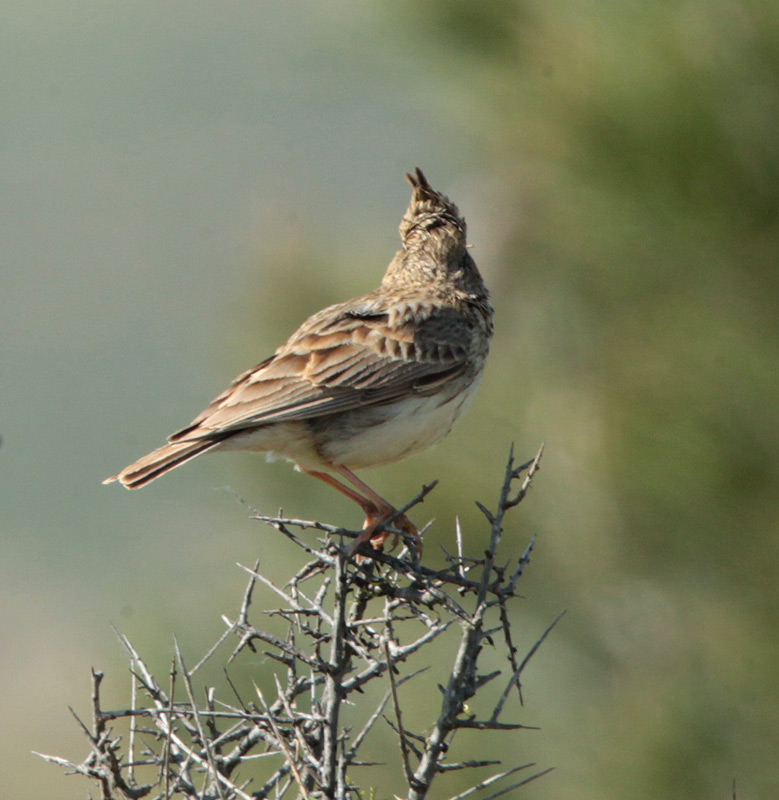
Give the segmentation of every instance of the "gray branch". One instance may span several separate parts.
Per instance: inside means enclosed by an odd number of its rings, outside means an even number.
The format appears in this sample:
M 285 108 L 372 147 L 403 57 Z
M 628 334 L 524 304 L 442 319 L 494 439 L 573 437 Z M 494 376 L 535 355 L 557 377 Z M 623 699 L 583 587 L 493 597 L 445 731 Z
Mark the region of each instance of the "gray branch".
M 499 765 L 498 759 L 473 759 L 467 751 L 458 754 L 453 739 L 459 729 L 478 731 L 491 742 L 532 726 L 504 719 L 512 697 L 521 702 L 521 673 L 559 619 L 552 623 L 522 659 L 513 643 L 511 605 L 533 549 L 532 539 L 518 560 L 504 563 L 498 559 L 507 514 L 525 498 L 540 464 L 543 447 L 532 461 L 516 467 L 511 451 L 495 508 L 477 504 L 489 526 L 486 544 L 477 555 L 465 553 L 466 543 L 479 540 L 475 531 L 464 537 L 459 517 L 455 525 L 453 553 L 444 551 L 445 567 L 437 570 L 420 564 L 413 546 L 398 556 L 365 546 L 357 562 L 348 550 L 357 533 L 315 521 L 255 515 L 299 547 L 305 562 L 282 587 L 261 572 L 259 562 L 247 569 L 249 581 L 234 620 L 222 616 L 226 630 L 189 671 L 177 641 L 166 690 L 125 635 L 117 633 L 128 653 L 134 688 L 129 708 L 103 709 L 100 691 L 102 673 L 92 672 L 91 725 L 75 717 L 90 746 L 82 762 L 44 754 L 41 758 L 97 783 L 102 800 L 165 800 L 176 797 L 204 800 L 258 800 L 271 797 L 304 800 L 358 800 L 368 793 L 353 783 L 361 768 L 380 763 L 389 756 L 386 747 L 376 750 L 376 729 L 383 724 L 398 743 L 391 755 L 407 800 L 423 800 L 437 780 L 436 796 L 444 796 L 447 775 Z M 411 702 L 404 687 L 412 679 L 423 682 L 426 667 L 410 669 L 412 660 L 441 661 L 437 638 L 457 625 L 460 629 L 458 650 L 440 693 L 440 707 L 421 733 L 407 727 Z M 547 773 L 545 769 L 515 784 L 506 779 L 535 765 L 525 763 L 480 779 L 450 799 L 499 797 Z M 254 700 L 243 699 L 226 666 L 254 657 L 245 667 L 256 670 L 256 644 L 263 648 L 262 690 L 256 677 Z M 224 653 L 224 698 L 216 687 L 205 687 L 205 701 L 194 681 L 204 664 Z M 478 669 L 485 644 L 503 647 L 505 669 Z M 258 620 L 264 616 L 283 621 L 287 635 L 268 632 Z M 436 484 L 430 484 L 401 509 L 402 513 L 422 502 Z M 257 614 L 255 594 L 264 591 L 274 605 Z M 472 710 L 475 696 L 491 711 L 479 718 Z M 384 685 L 380 700 L 370 700 L 365 688 Z M 343 727 L 347 705 L 356 730 Z M 127 748 L 113 726 L 129 731 Z M 323 538 L 311 541 L 310 530 Z M 435 685 L 420 690 L 436 693 Z

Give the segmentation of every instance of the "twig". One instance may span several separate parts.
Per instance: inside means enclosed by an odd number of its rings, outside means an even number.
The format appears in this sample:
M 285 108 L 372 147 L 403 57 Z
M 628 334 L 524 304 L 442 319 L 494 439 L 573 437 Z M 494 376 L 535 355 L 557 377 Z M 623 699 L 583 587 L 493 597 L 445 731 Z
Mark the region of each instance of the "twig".
M 173 727 L 172 716 L 166 733 L 162 769 L 162 774 L 164 778 L 164 798 L 167 800 L 170 796 L 170 764 Z M 171 659 L 169 689 L 169 696 L 170 712 L 173 713 L 176 677 L 176 663 L 175 658 Z
M 384 644 L 384 649 L 388 666 L 387 671 L 389 678 L 394 709 L 395 713 L 404 773 L 407 782 L 410 786 L 413 776 L 409 760 L 409 750 L 407 742 L 406 735 L 402 720 L 402 714 L 397 692 L 397 688 L 394 673 L 394 667 L 390 651 L 389 639 L 385 639 Z
M 269 723 L 280 749 L 283 753 L 286 759 L 286 763 L 293 775 L 304 800 L 310 800 L 310 796 L 307 791 L 304 781 L 297 765 L 296 760 L 278 726 L 265 700 L 262 691 L 255 682 L 254 687 L 260 701 L 268 716 Z
M 515 670 L 495 707 L 491 716 L 491 721 L 496 721 L 502 711 L 504 705 L 512 686 L 517 683 L 521 674 L 525 667 L 552 630 L 567 612 L 562 611 L 547 628 L 528 652 L 520 664 Z
M 553 771 L 555 767 L 550 767 L 523 780 L 502 789 L 482 799 L 485 800 L 493 800 L 498 797 L 532 782 Z
M 502 779 L 518 772 L 535 766 L 535 764 L 531 763 L 515 767 L 509 770 L 499 773 L 481 781 L 463 792 L 449 798 L 449 800 L 462 800 L 466 797 L 489 786 Z
M 187 670 L 177 639 L 174 637 L 175 652 L 180 666 L 182 675 L 191 706 L 194 712 L 194 718 L 202 745 L 206 754 L 206 759 L 214 777 L 215 784 L 221 800 L 226 800 L 221 782 L 221 777 L 217 768 L 212 750 L 210 744 L 210 739 L 206 735 L 202 724 L 201 717 L 196 704 L 190 675 Z M 206 782 L 208 779 L 208 773 L 206 773 Z
M 129 752 L 128 781 L 134 784 L 135 741 L 136 735 L 136 718 L 134 715 L 130 720 L 129 743 Z M 134 710 L 137 708 L 137 681 L 135 675 L 131 669 L 131 709 Z
M 259 562 L 247 569 L 248 582 L 234 621 L 223 615 L 225 630 L 189 671 L 177 642 L 165 690 L 126 636 L 116 632 L 129 657 L 133 681 L 129 708 L 103 710 L 100 698 L 101 672 L 92 672 L 92 729 L 73 714 L 90 744 L 83 763 L 41 754 L 43 759 L 97 782 L 102 800 L 139 800 L 157 788 L 153 800 L 246 800 L 250 798 L 350 800 L 366 797 L 352 782 L 356 769 L 383 762 L 370 734 L 392 701 L 393 719 L 384 718 L 398 739 L 408 800 L 427 798 L 438 775 L 498 764 L 494 759 L 469 759 L 455 736 L 460 729 L 478 731 L 488 740 L 533 727 L 503 718 L 514 686 L 521 697 L 521 673 L 560 618 L 552 623 L 518 664 L 510 609 L 534 546 L 532 538 L 519 560 L 501 561 L 500 548 L 508 513 L 524 499 L 539 468 L 543 447 L 532 461 L 516 467 L 511 451 L 495 509 L 478 504 L 489 526 L 479 553 L 468 555 L 465 543 L 478 541 L 474 531 L 465 536 L 460 518 L 456 517 L 454 554 L 444 553 L 446 561 L 440 570 L 419 563 L 413 548 L 399 556 L 372 550 L 359 566 L 348 559 L 341 537 L 353 538 L 359 534 L 314 521 L 254 514 L 298 546 L 306 558 L 283 585 L 261 572 Z M 437 719 L 426 722 L 424 736 L 406 727 L 409 716 L 399 688 L 427 668 L 401 671 L 406 660 L 440 657 L 434 642 L 455 623 L 460 626 L 458 649 L 443 687 Z M 264 654 L 263 670 L 276 686 L 276 698 L 268 702 L 256 685 L 257 702 L 245 702 L 225 668 L 223 683 L 230 695 L 226 703 L 215 688 L 206 688 L 205 701 L 197 701 L 192 678 L 231 636 L 235 637 L 228 663 L 250 650 Z M 507 681 L 489 719 L 477 718 L 469 709 L 484 706 L 485 688 L 498 677 Z M 481 792 L 532 764 L 501 771 L 450 799 L 457 800 Z M 390 686 L 377 702 L 366 708 L 367 688 L 387 671 Z M 486 670 L 481 656 L 486 644 L 503 650 L 503 668 Z M 265 631 L 252 620 L 259 614 L 287 621 L 286 634 Z M 254 772 L 237 785 L 232 776 L 249 765 L 270 767 L 247 794 Z M 126 747 L 108 726 L 113 720 L 127 720 L 131 734 Z M 144 768 L 152 768 L 157 783 L 139 787 L 134 781 Z M 546 770 L 489 795 L 494 799 L 546 774 Z M 400 515 L 424 500 L 435 484 L 430 484 L 398 511 Z M 272 598 L 259 609 L 254 608 L 254 595 L 261 590 Z M 321 536 L 313 543 L 296 534 L 301 530 L 316 530 Z M 174 700 L 180 674 L 187 690 L 179 701 Z M 357 734 L 343 725 L 346 704 Z M 266 758 L 283 760 L 266 766 Z M 385 530 L 395 533 L 390 519 Z

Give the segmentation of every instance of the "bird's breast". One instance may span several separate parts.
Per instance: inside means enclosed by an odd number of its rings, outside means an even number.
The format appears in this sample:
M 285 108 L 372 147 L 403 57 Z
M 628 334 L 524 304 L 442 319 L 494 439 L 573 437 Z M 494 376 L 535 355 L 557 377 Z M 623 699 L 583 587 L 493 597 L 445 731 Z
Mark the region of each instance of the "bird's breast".
M 390 463 L 439 443 L 449 432 L 460 415 L 470 402 L 479 383 L 478 379 L 447 395 L 411 396 L 387 405 L 356 410 L 348 413 L 319 418 L 310 422 L 320 454 L 324 460 L 354 469 Z

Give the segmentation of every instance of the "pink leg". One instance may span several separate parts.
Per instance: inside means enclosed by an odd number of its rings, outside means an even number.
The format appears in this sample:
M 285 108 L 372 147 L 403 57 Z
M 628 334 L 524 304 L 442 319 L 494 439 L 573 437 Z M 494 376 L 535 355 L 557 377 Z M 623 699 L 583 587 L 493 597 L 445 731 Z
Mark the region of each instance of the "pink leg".
M 355 553 L 364 542 L 370 541 L 374 549 L 380 549 L 389 534 L 384 531 L 377 533 L 378 529 L 397 512 L 395 508 L 360 479 L 348 468 L 338 465 L 329 465 L 336 471 L 342 475 L 360 490 L 362 494 L 347 486 L 333 476 L 325 472 L 304 470 L 306 473 L 323 481 L 360 505 L 366 516 L 362 532 L 350 547 L 350 555 Z M 392 521 L 394 525 L 418 538 L 418 530 L 404 514 Z M 421 541 L 417 540 L 416 548 L 420 556 L 422 551 Z
M 332 476 L 327 473 L 316 471 L 305 470 L 306 474 L 313 476 L 321 480 L 351 499 L 363 508 L 366 515 L 375 515 L 378 510 L 377 505 L 373 502 L 342 483 Z
M 362 492 L 365 497 L 370 498 L 378 509 L 395 511 L 394 507 L 366 484 L 349 469 L 341 465 L 333 465 L 333 468 L 342 475 Z
M 364 541 L 370 541 L 377 550 L 381 547 L 389 534 L 385 532 L 376 534 L 376 530 L 390 518 L 396 514 L 397 510 L 387 501 L 379 495 L 350 470 L 342 465 L 332 465 L 333 468 L 359 489 L 374 503 L 379 515 L 373 519 L 368 517 L 363 531 L 353 544 L 351 551 L 354 552 Z M 422 552 L 422 545 L 418 529 L 404 514 L 399 516 L 393 521 L 393 525 L 415 537 L 415 548 L 420 556 Z M 392 546 L 394 547 L 397 541 L 397 536 Z

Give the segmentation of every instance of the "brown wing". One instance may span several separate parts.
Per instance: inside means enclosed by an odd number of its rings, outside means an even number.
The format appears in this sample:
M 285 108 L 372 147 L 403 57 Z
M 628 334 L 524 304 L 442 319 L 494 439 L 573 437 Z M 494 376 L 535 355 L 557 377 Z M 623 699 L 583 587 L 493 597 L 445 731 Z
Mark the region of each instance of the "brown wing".
M 452 336 L 452 314 L 461 324 L 462 316 L 453 310 L 433 310 L 412 302 L 405 304 L 392 303 L 391 312 L 382 298 L 368 295 L 361 301 L 354 301 L 326 309 L 308 320 L 275 355 L 243 374 L 188 426 L 170 437 L 170 441 L 207 438 L 270 423 L 306 419 L 362 407 L 387 403 L 409 394 L 433 392 L 441 383 L 455 378 L 468 368 L 468 329 L 463 330 L 463 337 Z

